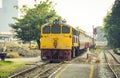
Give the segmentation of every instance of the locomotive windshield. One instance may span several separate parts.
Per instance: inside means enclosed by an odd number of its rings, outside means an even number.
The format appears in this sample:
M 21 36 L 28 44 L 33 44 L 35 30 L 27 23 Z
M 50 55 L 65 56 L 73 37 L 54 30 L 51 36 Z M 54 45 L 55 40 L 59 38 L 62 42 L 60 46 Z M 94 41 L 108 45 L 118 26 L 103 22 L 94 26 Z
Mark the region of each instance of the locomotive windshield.
M 45 26 L 43 29 L 43 33 L 45 34 L 49 34 L 50 32 L 50 26 Z
M 51 33 L 56 34 L 60 33 L 60 26 L 52 26 L 51 29 Z
M 70 33 L 70 28 L 66 26 L 62 26 L 62 33 Z
M 51 34 L 49 33 L 56 34 L 62 33 L 65 34 L 70 33 L 70 27 L 66 26 L 58 26 L 60 25 L 56 26 L 58 25 L 55 25 L 51 26 L 47 26 L 43 27 L 43 34 Z M 61 30 L 62 30 L 62 31 L 61 32 Z

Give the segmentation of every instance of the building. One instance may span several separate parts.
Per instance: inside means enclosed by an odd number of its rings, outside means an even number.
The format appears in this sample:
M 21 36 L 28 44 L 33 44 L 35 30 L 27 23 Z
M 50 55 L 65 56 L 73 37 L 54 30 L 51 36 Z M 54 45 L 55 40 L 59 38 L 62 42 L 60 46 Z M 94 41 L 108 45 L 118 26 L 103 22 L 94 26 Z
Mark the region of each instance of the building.
M 14 34 L 10 32 L 0 32 L 0 40 L 4 40 L 10 42 L 14 39 L 13 38 Z
M 0 32 L 8 32 L 12 29 L 9 27 L 9 24 L 13 23 L 16 21 L 11 18 L 14 17 L 21 17 L 19 16 L 23 14 L 19 13 L 21 12 L 19 11 L 14 7 L 17 6 L 20 8 L 24 5 L 26 5 L 31 8 L 34 7 L 35 1 L 33 0 L 0 0 Z
M 11 28 L 9 26 L 10 23 L 14 23 L 16 21 L 11 18 L 13 17 L 18 17 L 18 10 L 13 6 L 17 6 L 18 4 L 18 0 L 0 0 L 0 6 L 1 4 L 0 9 L 0 32 L 8 32 Z
M 34 5 L 35 1 L 33 0 L 0 0 L 0 40 L 3 40 L 11 42 L 11 41 L 15 41 L 16 39 L 13 38 L 15 33 L 10 31 L 13 29 L 9 27 L 9 24 L 13 23 L 16 21 L 12 18 L 15 17 L 19 18 L 20 16 L 21 15 L 22 15 L 19 10 L 14 7 L 17 6 L 20 8 L 24 5 L 28 5 L 27 6 L 32 8 Z

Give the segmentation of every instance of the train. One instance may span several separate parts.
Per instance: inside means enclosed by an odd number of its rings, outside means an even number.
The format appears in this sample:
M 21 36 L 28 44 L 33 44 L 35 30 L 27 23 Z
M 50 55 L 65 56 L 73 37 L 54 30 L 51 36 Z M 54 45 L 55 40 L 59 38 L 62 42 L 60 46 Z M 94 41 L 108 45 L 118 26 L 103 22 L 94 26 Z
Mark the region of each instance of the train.
M 73 58 L 79 56 L 81 54 L 81 50 L 84 50 L 92 46 L 93 44 L 93 38 L 85 33 L 83 30 L 78 30 L 74 28 L 70 25 L 62 22 L 63 21 L 58 20 L 54 20 L 52 23 L 48 23 L 43 25 L 44 26 L 41 26 L 40 42 L 41 58 L 43 60 L 53 61 L 56 62 L 65 61 L 69 61 Z

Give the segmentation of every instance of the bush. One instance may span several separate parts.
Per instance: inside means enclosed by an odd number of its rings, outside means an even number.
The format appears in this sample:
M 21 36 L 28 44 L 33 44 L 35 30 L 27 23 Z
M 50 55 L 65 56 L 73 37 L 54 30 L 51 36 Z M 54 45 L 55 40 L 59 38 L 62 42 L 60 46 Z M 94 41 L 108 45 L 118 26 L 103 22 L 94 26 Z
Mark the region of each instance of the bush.
M 10 52 L 8 53 L 7 54 L 7 58 L 16 58 L 20 57 L 18 53 L 16 52 Z

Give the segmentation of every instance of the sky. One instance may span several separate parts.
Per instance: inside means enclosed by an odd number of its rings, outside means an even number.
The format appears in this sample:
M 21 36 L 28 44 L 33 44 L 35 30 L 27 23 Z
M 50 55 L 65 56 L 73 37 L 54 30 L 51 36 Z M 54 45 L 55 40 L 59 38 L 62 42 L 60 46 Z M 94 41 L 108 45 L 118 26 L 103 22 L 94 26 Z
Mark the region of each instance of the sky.
M 95 28 L 97 26 L 102 26 L 103 24 L 103 19 L 112 6 L 114 2 L 114 0 L 63 0 L 65 1 L 59 0 L 55 0 L 56 4 L 57 2 L 56 8 L 55 8 L 58 13 L 59 14 L 63 16 L 63 18 L 65 18 L 68 22 L 70 24 L 74 26 L 74 27 L 79 26 L 84 30 L 88 32 L 92 32 L 92 28 L 93 24 Z
M 2 8 L 2 0 L 0 0 L 0 8 Z
M 94 24 L 94 27 L 101 26 L 103 25 L 103 19 L 106 15 L 108 11 L 109 11 L 113 4 L 115 0 L 52 0 L 55 4 L 56 2 L 55 8 L 56 12 L 61 16 L 66 19 L 68 24 L 73 25 L 71 26 L 76 27 L 78 26 L 88 33 L 91 33 L 92 32 L 92 28 Z M 34 0 L 21 0 L 21 3 L 20 4 L 24 3 L 23 2 L 27 4 L 27 5 L 31 7 L 33 3 Z

